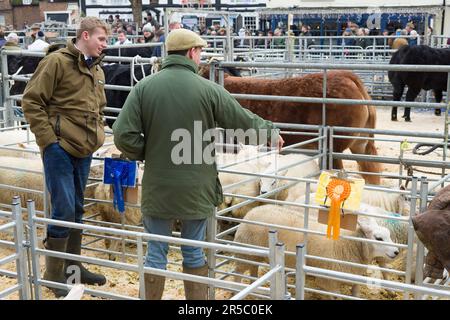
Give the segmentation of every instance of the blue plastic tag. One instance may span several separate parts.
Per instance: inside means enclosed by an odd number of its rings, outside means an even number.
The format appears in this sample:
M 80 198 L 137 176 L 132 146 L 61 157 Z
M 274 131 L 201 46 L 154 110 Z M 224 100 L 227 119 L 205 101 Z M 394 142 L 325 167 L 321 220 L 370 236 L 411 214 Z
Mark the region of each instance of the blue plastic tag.
M 123 192 L 123 187 L 136 187 L 136 182 L 138 166 L 136 161 L 130 161 L 117 158 L 105 158 L 103 182 L 106 184 L 111 184 L 113 188 L 114 194 L 113 204 L 115 209 L 121 213 L 125 213 L 125 206 Z
M 114 184 L 113 177 L 114 172 L 120 173 L 120 182 L 122 187 L 136 187 L 136 183 L 138 167 L 136 161 L 132 161 L 116 158 L 104 158 L 104 169 L 103 184 Z

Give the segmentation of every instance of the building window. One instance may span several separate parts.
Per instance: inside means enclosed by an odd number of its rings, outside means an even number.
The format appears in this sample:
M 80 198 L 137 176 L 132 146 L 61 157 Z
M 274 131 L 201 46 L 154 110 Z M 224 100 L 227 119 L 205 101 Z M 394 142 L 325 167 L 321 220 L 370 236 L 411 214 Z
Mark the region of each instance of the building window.
M 4 15 L 0 15 L 0 25 L 5 25 L 6 24 L 5 21 L 5 16 Z
M 253 31 L 257 30 L 256 19 L 256 17 L 248 16 L 250 17 L 244 17 L 244 25 L 246 28 L 247 29 Z

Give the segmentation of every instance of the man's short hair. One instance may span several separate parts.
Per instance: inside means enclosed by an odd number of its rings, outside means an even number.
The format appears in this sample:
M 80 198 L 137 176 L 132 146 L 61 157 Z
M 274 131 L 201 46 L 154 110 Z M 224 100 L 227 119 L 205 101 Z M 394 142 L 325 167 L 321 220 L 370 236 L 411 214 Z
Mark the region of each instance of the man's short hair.
M 126 31 L 122 29 L 120 29 L 120 31 L 119 29 L 117 33 L 120 34 L 125 34 L 126 36 Z
M 110 33 L 110 28 L 108 24 L 102 20 L 96 17 L 87 17 L 81 20 L 76 36 L 78 40 L 79 39 L 81 38 L 82 33 L 86 31 L 91 35 L 93 31 L 97 28 L 101 28 L 105 30 L 106 34 L 109 35 Z
M 185 50 L 169 51 L 168 50 L 168 55 L 175 55 L 186 56 L 188 51 L 191 49 L 187 49 Z
M 168 51 L 167 54 L 170 55 L 175 55 L 186 56 L 189 50 L 192 49 L 191 47 L 190 49 L 180 50 L 172 51 Z M 193 47 L 197 49 L 198 48 L 203 49 L 203 47 Z

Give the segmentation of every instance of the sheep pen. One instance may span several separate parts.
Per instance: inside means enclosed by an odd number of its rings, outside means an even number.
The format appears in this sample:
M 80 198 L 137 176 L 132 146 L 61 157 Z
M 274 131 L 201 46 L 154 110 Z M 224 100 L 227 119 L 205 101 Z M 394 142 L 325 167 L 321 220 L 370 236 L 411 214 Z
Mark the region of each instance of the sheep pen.
M 109 281 L 104 290 L 137 297 L 139 281 L 137 273 L 89 265 L 88 268 L 93 271 L 100 271 L 105 274 Z M 371 299 L 402 299 L 404 294 L 398 293 L 389 293 L 384 290 L 362 287 L 360 297 Z M 166 289 L 163 299 L 183 299 L 183 289 L 182 282 L 170 279 L 166 284 Z M 425 127 L 429 127 L 429 130 L 436 130 L 437 126 L 435 119 L 426 115 L 418 114 L 417 121 L 423 121 Z M 389 154 L 395 151 L 395 147 L 393 143 L 378 143 L 379 150 L 379 154 Z M 391 125 L 385 121 L 389 116 L 388 112 L 379 111 L 379 127 L 383 128 L 383 124 L 388 129 L 392 129 L 395 124 Z M 90 250 L 83 250 L 83 255 L 108 259 L 109 254 Z M 182 261 L 181 255 L 178 250 L 171 249 L 169 252 L 169 260 L 178 263 Z M 223 290 L 217 290 L 216 299 L 226 299 L 231 297 L 231 293 Z M 398 166 L 390 164 L 383 164 L 385 172 L 398 173 Z M 398 187 L 397 180 L 383 179 L 383 185 L 391 187 Z M 219 269 L 225 272 L 232 272 L 234 269 L 234 264 L 227 264 Z M 43 287 L 44 299 L 54 299 L 53 293 Z M 105 249 L 104 243 L 100 241 L 93 243 L 90 247 L 97 249 Z M 9 283 L 9 279 L 4 277 L 0 277 L 0 291 Z M 351 289 L 348 285 L 343 285 L 339 288 L 342 293 L 351 294 Z M 174 271 L 180 271 L 181 267 L 176 264 L 169 264 L 168 269 Z M 389 275 L 388 279 L 398 281 L 404 281 L 401 277 L 394 275 Z M 0 247 L 0 257 L 9 253 L 8 249 Z M 382 278 L 380 273 L 369 270 L 367 274 Z M 308 279 L 307 285 L 315 285 L 315 279 Z M 85 243 L 96 239 L 91 236 L 86 236 Z M 90 211 L 94 212 L 98 212 L 98 205 L 94 205 Z M 136 262 L 135 257 L 127 257 L 126 261 Z M 98 299 L 85 294 L 83 299 Z M 350 162 L 346 168 L 350 170 L 355 169 Z M 324 299 L 324 297 L 319 295 L 312 295 L 316 299 Z M 42 258 L 41 265 L 41 271 L 44 271 L 44 262 Z M 5 204 L 10 202 L 9 196 L 4 201 Z M 93 219 L 101 221 L 100 215 Z M 24 165 L 29 170 L 32 167 Z M 436 153 L 435 158 L 440 158 Z M 3 234 L 0 235 L 3 239 Z

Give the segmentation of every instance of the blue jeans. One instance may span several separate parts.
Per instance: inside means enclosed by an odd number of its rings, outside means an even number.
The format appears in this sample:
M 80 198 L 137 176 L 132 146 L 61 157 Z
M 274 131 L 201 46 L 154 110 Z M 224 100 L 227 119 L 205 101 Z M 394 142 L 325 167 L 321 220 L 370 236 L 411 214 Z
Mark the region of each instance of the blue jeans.
M 166 269 L 167 261 L 167 257 L 169 246 L 167 242 L 149 241 L 148 244 L 148 249 L 145 264 L 145 266 L 160 269 Z M 203 241 L 205 240 L 207 220 L 205 218 L 201 220 L 182 220 L 181 237 L 186 239 Z M 144 216 L 143 221 L 145 232 L 160 235 L 171 236 L 174 220 L 170 219 L 162 219 Z M 205 265 L 205 256 L 202 248 L 189 246 L 181 246 L 184 266 L 190 268 L 198 268 Z
M 84 192 L 89 175 L 92 156 L 84 158 L 77 158 L 71 155 L 67 152 L 57 143 L 53 143 L 45 148 L 43 155 L 43 160 L 46 184 L 50 194 L 51 202 L 51 217 L 53 219 L 71 222 L 82 223 L 82 216 L 84 212 Z M 69 236 L 70 228 L 48 225 L 47 231 L 48 237 L 59 238 L 64 238 Z

